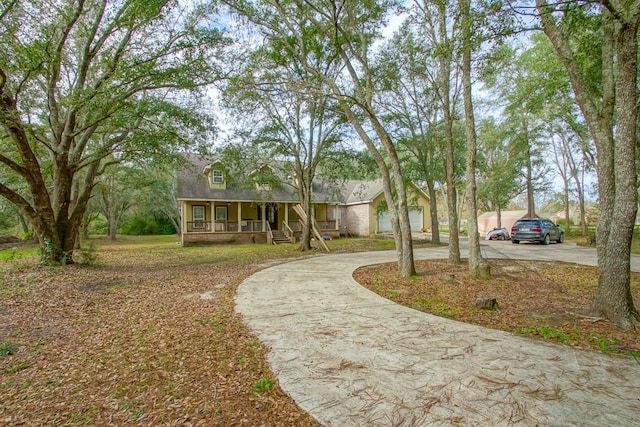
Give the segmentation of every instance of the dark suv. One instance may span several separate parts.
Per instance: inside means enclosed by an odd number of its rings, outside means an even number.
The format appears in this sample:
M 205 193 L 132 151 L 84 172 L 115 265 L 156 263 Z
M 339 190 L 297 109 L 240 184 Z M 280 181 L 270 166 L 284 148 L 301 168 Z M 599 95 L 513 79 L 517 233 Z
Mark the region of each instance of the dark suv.
M 521 218 L 511 227 L 511 235 L 512 243 L 517 244 L 522 241 L 538 242 L 547 245 L 553 240 L 558 243 L 564 243 L 564 234 L 563 230 L 547 218 Z

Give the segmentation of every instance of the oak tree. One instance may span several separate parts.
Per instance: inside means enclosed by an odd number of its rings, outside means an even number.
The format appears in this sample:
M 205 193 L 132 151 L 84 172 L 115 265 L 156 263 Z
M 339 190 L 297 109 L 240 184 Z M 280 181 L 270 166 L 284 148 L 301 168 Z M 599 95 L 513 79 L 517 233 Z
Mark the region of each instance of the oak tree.
M 168 156 L 179 146 L 189 147 L 193 140 L 207 142 L 209 127 L 204 126 L 206 115 L 197 109 L 197 89 L 219 79 L 218 59 L 224 39 L 214 26 L 204 25 L 196 10 L 191 11 L 174 1 L 166 0 L 38 0 L 29 2 L 10 2 L 0 13 L 0 121 L 1 130 L 0 174 L 10 174 L 26 184 L 26 192 L 5 179 L 0 184 L 0 195 L 15 205 L 35 230 L 43 249 L 42 260 L 46 263 L 72 263 L 73 247 L 96 180 L 111 164 L 135 159 Z

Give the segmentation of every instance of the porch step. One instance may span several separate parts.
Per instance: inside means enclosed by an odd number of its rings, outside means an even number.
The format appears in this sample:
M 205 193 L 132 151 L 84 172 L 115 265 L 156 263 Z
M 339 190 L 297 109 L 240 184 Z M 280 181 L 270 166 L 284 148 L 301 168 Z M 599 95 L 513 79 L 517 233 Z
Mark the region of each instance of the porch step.
M 272 231 L 273 237 L 273 243 L 276 244 L 289 243 L 291 242 L 290 238 L 286 236 L 284 232 L 280 230 L 274 230 Z

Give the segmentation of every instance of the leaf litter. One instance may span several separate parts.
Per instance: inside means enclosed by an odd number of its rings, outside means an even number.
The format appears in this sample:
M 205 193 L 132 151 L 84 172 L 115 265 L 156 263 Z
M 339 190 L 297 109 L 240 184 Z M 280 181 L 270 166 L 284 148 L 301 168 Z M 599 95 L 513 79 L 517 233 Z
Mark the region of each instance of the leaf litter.
M 240 425 L 252 426 L 319 425 L 280 389 L 266 362 L 266 350 L 248 330 L 234 310 L 234 293 L 242 280 L 258 270 L 253 261 L 297 254 L 261 253 L 238 257 L 237 262 L 219 262 L 225 251 L 208 248 L 176 248 L 174 244 L 153 248 L 143 248 L 122 242 L 111 243 L 104 240 L 97 250 L 98 260 L 95 266 L 74 265 L 52 268 L 0 263 L 0 341 L 13 343 L 19 349 L 11 356 L 0 358 L 0 425 L 139 425 L 158 426 L 189 425 Z M 256 394 L 254 385 L 265 378 L 272 379 L 277 386 Z M 13 372 L 8 369 L 22 362 L 26 368 Z
M 353 276 L 359 283 L 382 296 L 400 304 L 443 317 L 570 346 L 640 358 L 640 330 L 625 331 L 609 321 L 589 316 L 587 312 L 591 300 L 597 289 L 597 270 L 593 267 L 557 262 L 512 260 L 508 259 L 488 259 L 493 278 L 489 280 L 470 279 L 466 262 L 456 266 L 449 265 L 446 260 L 432 260 L 416 261 L 417 276 L 403 279 L 398 276 L 396 263 L 369 266 L 357 269 Z M 474 301 L 481 297 L 496 298 L 500 309 L 494 311 L 477 308 Z M 632 272 L 631 290 L 637 308 L 640 303 L 640 274 Z M 447 275 L 454 275 L 455 281 L 447 280 Z

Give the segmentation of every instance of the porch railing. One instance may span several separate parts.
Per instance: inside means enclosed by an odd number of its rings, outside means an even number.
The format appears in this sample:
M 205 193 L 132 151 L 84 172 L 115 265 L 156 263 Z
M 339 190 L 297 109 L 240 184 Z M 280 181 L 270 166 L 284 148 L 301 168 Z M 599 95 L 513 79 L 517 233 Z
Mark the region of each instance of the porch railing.
M 263 232 L 263 220 L 219 221 L 209 221 L 197 220 L 197 221 L 187 221 L 187 232 Z M 302 231 L 302 224 L 298 221 L 294 221 L 287 223 L 283 221 L 283 231 L 287 232 L 291 234 Z M 320 231 L 325 230 L 337 230 L 336 225 L 336 220 L 330 221 L 316 221 Z
M 244 220 L 240 221 L 240 231 L 247 232 L 260 232 L 263 230 L 262 227 L 262 220 Z
M 316 221 L 318 228 L 321 232 L 323 230 L 330 231 L 337 230 L 336 221 L 332 220 L 333 221 Z M 295 221 L 288 224 L 290 229 L 297 232 L 302 231 L 302 223 L 299 221 Z
M 212 229 L 212 225 L 211 221 L 197 220 L 198 221 L 193 221 L 187 222 L 187 232 L 210 232 Z
M 319 230 L 335 230 L 337 229 L 336 222 L 335 220 L 331 221 L 316 221 Z
M 251 220 L 231 221 L 221 221 L 219 220 L 214 222 L 208 221 L 187 221 L 187 232 L 258 232 L 262 232 L 262 220 Z

